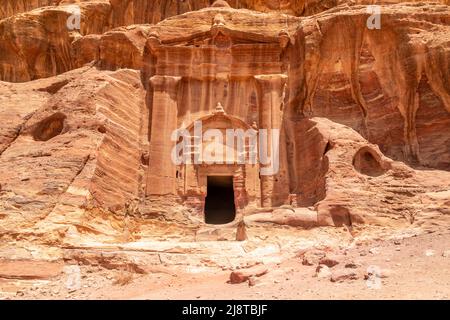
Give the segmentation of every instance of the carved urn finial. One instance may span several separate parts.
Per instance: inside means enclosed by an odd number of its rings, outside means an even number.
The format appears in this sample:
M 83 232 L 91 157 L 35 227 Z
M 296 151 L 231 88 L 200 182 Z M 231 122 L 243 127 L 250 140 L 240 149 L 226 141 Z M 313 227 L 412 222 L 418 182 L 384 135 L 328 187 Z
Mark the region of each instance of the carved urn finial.
M 214 18 L 213 25 L 214 27 L 225 26 L 225 19 L 223 15 L 219 13 L 220 14 L 217 14 Z
M 213 7 L 230 8 L 230 5 L 224 0 L 217 0 L 210 6 Z
M 218 48 L 223 49 L 228 49 L 232 45 L 232 41 L 229 35 L 228 36 L 228 32 L 226 24 L 225 19 L 222 14 L 218 13 L 214 18 L 213 24 L 211 27 L 211 31 L 212 41 Z
M 223 107 L 221 103 L 219 101 L 215 109 L 214 113 L 215 115 L 220 114 L 225 114 L 224 108 Z

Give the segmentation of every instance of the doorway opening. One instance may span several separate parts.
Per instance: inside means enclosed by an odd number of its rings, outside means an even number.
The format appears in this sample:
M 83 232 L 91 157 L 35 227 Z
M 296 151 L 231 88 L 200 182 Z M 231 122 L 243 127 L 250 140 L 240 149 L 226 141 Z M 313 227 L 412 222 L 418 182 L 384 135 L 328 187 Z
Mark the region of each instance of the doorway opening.
M 208 224 L 225 224 L 234 221 L 236 215 L 236 211 L 234 199 L 233 176 L 207 176 L 207 196 L 205 200 L 205 222 Z

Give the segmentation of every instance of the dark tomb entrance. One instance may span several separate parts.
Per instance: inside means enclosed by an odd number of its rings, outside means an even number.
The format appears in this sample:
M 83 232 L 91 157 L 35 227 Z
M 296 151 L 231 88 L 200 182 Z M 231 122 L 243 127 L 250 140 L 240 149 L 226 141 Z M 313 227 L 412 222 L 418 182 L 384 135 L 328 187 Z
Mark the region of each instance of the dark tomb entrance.
M 207 176 L 207 194 L 205 202 L 205 222 L 208 224 L 224 224 L 232 222 L 235 218 L 236 214 L 234 199 L 233 178 L 232 176 Z

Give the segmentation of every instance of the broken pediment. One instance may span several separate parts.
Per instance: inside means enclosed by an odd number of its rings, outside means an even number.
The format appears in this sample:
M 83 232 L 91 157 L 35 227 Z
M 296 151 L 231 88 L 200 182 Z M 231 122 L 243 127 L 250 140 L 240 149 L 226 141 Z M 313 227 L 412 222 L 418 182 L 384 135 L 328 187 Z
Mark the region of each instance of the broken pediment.
M 212 7 L 178 16 L 173 17 L 167 21 L 164 21 L 152 27 L 148 34 L 148 43 L 153 50 L 159 45 L 164 46 L 184 46 L 189 47 L 212 46 L 216 46 L 220 48 L 228 48 L 232 45 L 239 44 L 278 44 L 281 48 L 285 48 L 294 41 L 290 35 L 295 33 L 299 22 L 297 18 L 273 13 L 269 14 L 263 13 L 259 13 L 219 6 L 212 6 Z
M 177 16 L 170 19 L 170 24 L 165 25 L 165 21 L 152 27 L 147 34 L 147 48 L 146 53 L 149 57 L 144 57 L 144 61 L 152 61 L 152 72 L 156 74 L 187 77 L 197 79 L 224 79 L 232 77 L 247 78 L 259 74 L 274 74 L 283 73 L 283 57 L 288 47 L 293 41 L 290 35 L 295 33 L 295 21 L 280 14 L 264 14 L 229 8 L 210 8 Z M 270 27 L 264 27 L 270 23 Z

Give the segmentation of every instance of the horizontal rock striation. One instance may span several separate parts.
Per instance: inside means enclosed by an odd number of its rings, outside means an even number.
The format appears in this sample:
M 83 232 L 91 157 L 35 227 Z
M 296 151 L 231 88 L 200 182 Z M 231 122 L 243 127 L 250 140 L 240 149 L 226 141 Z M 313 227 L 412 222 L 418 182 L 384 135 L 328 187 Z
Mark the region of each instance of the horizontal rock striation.
M 171 0 L 102 0 L 98 1 L 86 0 L 0 0 L 0 20 L 11 16 L 38 8 L 49 6 L 61 6 L 69 4 L 79 4 L 85 2 L 101 2 L 109 4 L 112 12 L 111 16 L 116 25 L 123 25 L 145 23 L 156 23 L 169 17 L 192 11 L 198 10 L 209 6 L 216 1 L 210 0 L 187 0 L 183 1 Z M 384 0 L 380 1 L 374 0 L 225 0 L 215 6 L 221 6 L 228 5 L 237 9 L 247 9 L 265 12 L 275 11 L 298 16 L 307 16 L 315 14 L 340 6 L 346 6 L 358 4 L 370 5 L 375 4 L 392 4 L 405 2 L 400 0 Z M 423 3 L 428 2 L 435 3 L 450 4 L 449 0 L 411 0 L 410 2 L 418 2 Z

